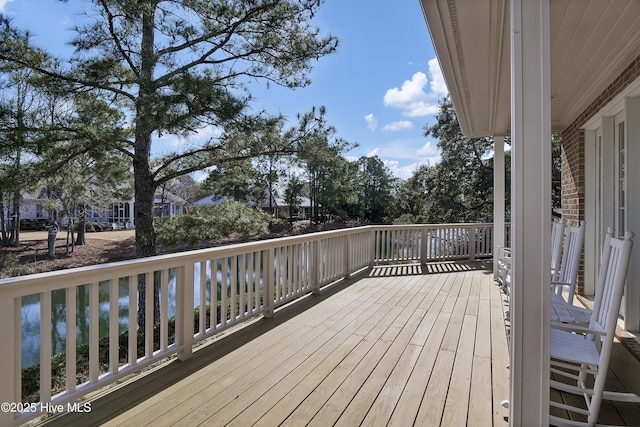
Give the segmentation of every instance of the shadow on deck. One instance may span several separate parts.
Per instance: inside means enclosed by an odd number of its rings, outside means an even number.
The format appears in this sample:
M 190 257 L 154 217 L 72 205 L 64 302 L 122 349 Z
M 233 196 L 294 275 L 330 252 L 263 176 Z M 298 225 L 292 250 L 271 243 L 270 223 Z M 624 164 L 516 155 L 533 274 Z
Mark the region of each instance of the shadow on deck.
M 48 426 L 127 425 L 320 425 L 448 425 L 506 426 L 508 411 L 498 404 L 508 397 L 508 352 L 504 321 L 503 295 L 492 279 L 490 261 L 460 263 L 446 262 L 426 265 L 382 266 L 324 288 L 320 295 L 310 295 L 277 311 L 272 318 L 256 320 L 197 349 L 190 360 L 167 362 L 92 398 L 90 413 L 63 414 L 47 421 Z M 628 419 L 640 420 L 640 408 L 614 408 L 611 419 L 629 423 Z M 629 365 L 630 353 L 616 352 L 619 365 Z M 638 376 L 640 366 L 628 368 Z M 615 377 L 624 382 L 624 376 L 618 372 Z

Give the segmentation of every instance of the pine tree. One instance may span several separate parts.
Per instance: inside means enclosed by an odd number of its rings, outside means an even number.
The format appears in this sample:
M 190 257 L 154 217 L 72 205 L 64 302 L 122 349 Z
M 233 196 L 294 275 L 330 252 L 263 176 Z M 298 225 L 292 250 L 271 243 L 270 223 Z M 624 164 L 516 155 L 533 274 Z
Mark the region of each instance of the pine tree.
M 251 100 L 248 85 L 256 79 L 291 88 L 301 87 L 310 83 L 308 75 L 314 61 L 337 50 L 337 38 L 323 35 L 309 23 L 324 1 L 312 0 L 226 0 L 222 1 L 196 0 L 178 2 L 167 0 L 92 0 L 92 22 L 76 28 L 77 35 L 73 41 L 74 55 L 63 69 L 45 66 L 16 47 L 24 34 L 7 34 L 0 50 L 0 60 L 31 69 L 59 81 L 72 91 L 83 92 L 88 91 L 118 106 L 127 117 L 131 117 L 132 137 L 119 141 L 125 144 L 112 148 L 122 150 L 131 159 L 134 175 L 136 238 L 136 249 L 139 257 L 156 254 L 153 221 L 153 201 L 155 189 L 171 179 L 218 164 L 227 157 L 250 158 L 264 152 L 261 139 L 252 137 L 264 124 L 274 120 L 262 114 L 252 115 L 247 108 Z M 154 138 L 166 134 L 188 137 L 208 127 L 214 127 L 218 132 L 202 145 L 166 154 L 154 165 L 151 157 Z M 237 146 L 238 135 L 243 135 L 246 146 Z

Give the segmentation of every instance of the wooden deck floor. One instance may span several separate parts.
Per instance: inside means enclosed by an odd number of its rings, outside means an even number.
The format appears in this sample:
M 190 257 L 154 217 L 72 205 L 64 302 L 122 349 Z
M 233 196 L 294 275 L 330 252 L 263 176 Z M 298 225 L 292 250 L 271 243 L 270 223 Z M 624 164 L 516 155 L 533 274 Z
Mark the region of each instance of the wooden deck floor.
M 171 362 L 92 401 L 92 411 L 88 414 L 70 414 L 49 420 L 51 425 L 163 426 L 167 425 L 212 426 L 234 425 L 287 426 L 310 425 L 372 426 L 383 425 L 406 426 L 506 426 L 508 411 L 498 404 L 508 397 L 508 352 L 503 318 L 502 295 L 489 272 L 471 264 L 442 264 L 425 267 L 387 267 L 374 269 L 367 277 L 337 286 L 277 312 L 273 318 L 261 320 L 196 352 L 191 361 Z M 632 363 L 623 357 L 622 363 Z

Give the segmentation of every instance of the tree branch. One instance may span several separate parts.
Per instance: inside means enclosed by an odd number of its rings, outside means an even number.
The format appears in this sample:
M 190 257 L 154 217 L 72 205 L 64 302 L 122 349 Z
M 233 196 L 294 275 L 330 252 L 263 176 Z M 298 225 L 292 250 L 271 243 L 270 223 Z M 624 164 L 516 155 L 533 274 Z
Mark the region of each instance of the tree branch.
M 136 97 L 125 91 L 111 86 L 104 85 L 99 83 L 87 81 L 66 75 L 51 71 L 22 60 L 0 53 L 0 59 L 15 64 L 20 65 L 44 75 L 70 83 L 77 84 L 89 88 L 105 90 L 125 97 L 134 102 L 136 101 Z
M 121 43 L 115 30 L 114 23 L 114 16 L 109 9 L 107 4 L 106 4 L 105 0 L 99 0 L 104 10 L 107 15 L 109 30 L 111 36 L 116 46 L 122 57 L 127 63 L 134 74 L 139 78 L 139 72 L 133 62 L 129 56 L 123 48 Z
M 208 58 L 229 42 L 236 31 L 243 23 L 247 22 L 256 14 L 262 11 L 271 9 L 275 7 L 275 3 L 272 3 L 271 5 L 256 7 L 248 11 L 245 16 L 232 24 L 226 31 L 226 37 L 203 54 L 199 58 L 168 73 L 156 80 L 156 84 L 160 87 L 167 85 L 172 78 L 189 70 L 198 65 L 211 64 L 219 64 L 241 58 L 239 56 L 226 58 L 220 61 L 212 62 L 207 61 Z M 216 35 L 224 33 L 210 32 L 190 41 L 188 41 L 180 45 L 157 51 L 158 58 L 168 54 L 178 52 L 191 47 L 200 43 L 205 42 Z M 252 51 L 252 54 L 258 53 Z
M 258 156 L 274 154 L 293 154 L 296 150 L 288 149 L 282 149 L 234 156 L 221 159 L 209 160 L 197 163 L 187 168 L 176 170 L 159 178 L 160 172 L 169 168 L 171 164 L 175 163 L 190 156 L 194 156 L 198 154 L 211 152 L 223 149 L 220 147 L 210 147 L 183 153 L 175 156 L 165 161 L 163 165 L 155 171 L 153 175 L 154 183 L 158 186 L 170 180 L 193 172 L 200 171 L 209 167 L 228 162 L 246 160 L 252 159 Z
M 227 35 L 222 41 L 215 46 L 211 53 L 223 46 L 230 40 L 239 26 L 244 23 L 249 21 L 250 18 L 262 11 L 266 11 L 275 7 L 275 3 L 259 7 L 255 7 L 249 10 L 243 18 L 236 21 L 224 31 L 216 32 L 210 32 L 203 35 L 192 40 L 189 40 L 180 45 L 170 47 L 157 51 L 158 58 L 167 54 L 174 53 L 190 48 L 200 43 L 204 42 L 217 35 L 226 33 Z M 208 56 L 209 54 L 204 55 Z

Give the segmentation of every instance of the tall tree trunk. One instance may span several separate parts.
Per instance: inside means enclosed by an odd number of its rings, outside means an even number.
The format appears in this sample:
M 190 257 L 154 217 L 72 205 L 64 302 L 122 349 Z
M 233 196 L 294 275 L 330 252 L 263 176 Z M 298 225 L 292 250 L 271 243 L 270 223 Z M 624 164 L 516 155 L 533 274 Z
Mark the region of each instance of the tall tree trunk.
M 52 220 L 49 225 L 48 230 L 48 256 L 51 260 L 56 258 L 55 250 L 56 242 L 58 227 L 56 221 Z
M 18 189 L 15 193 L 14 191 L 11 216 L 11 229 L 10 244 L 13 246 L 18 247 L 20 243 L 20 213 L 21 195 Z
M 139 140 L 137 137 L 136 157 L 134 161 L 135 195 L 135 203 L 134 208 L 135 224 L 136 256 L 141 257 L 156 256 L 156 235 L 153 223 L 153 216 L 155 185 L 151 173 L 149 157 L 151 141 L 151 133 L 145 136 L 142 132 Z M 138 325 L 144 328 L 146 313 L 146 275 L 138 275 Z M 154 324 L 159 322 L 159 304 L 158 283 L 154 283 Z M 149 140 L 147 144 L 142 143 L 145 139 Z
M 78 220 L 77 233 L 75 241 L 75 245 L 85 245 L 86 241 L 86 206 L 84 203 L 79 206 L 79 216 Z
M 156 256 L 156 236 L 153 223 L 154 197 L 155 187 L 151 175 L 148 161 L 134 161 L 135 191 L 135 203 L 134 207 L 136 247 L 136 255 L 140 257 Z
M 0 193 L 0 240 L 2 245 L 4 246 L 8 244 L 8 238 L 6 225 L 7 225 L 6 221 L 5 210 L 4 199 L 3 194 Z
M 149 2 L 143 10 L 142 25 L 141 56 L 140 85 L 136 109 L 135 152 L 133 163 L 134 173 L 134 188 L 135 200 L 134 213 L 136 229 L 136 256 L 145 257 L 156 255 L 156 236 L 153 223 L 154 193 L 157 186 L 152 175 L 150 160 L 152 137 L 155 127 L 155 121 L 153 108 L 156 89 L 154 81 L 155 56 L 154 49 L 154 23 L 156 2 Z M 146 313 L 146 275 L 138 275 L 138 325 L 144 328 Z M 154 279 L 154 324 L 159 322 L 159 284 Z

